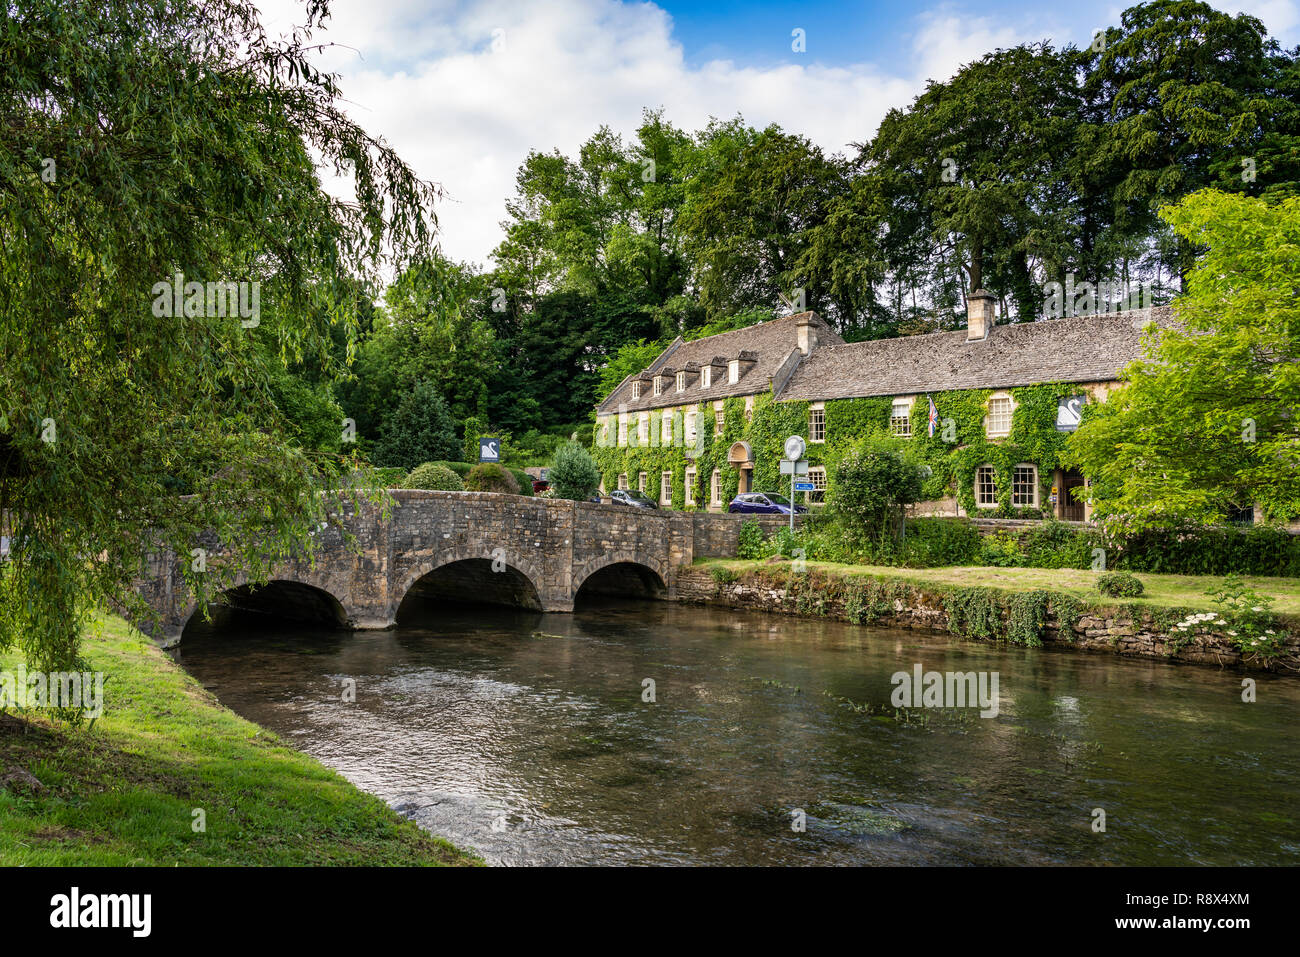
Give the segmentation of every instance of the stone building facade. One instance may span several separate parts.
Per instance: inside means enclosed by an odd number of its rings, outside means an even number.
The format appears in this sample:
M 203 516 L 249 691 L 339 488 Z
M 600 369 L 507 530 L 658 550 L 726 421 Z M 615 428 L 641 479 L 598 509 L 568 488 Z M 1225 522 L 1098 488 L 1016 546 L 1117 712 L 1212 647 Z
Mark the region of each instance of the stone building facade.
M 1088 479 L 1059 460 L 1070 432 L 1120 383 L 1123 368 L 1142 355 L 1144 330 L 1173 322 L 1169 306 L 995 325 L 993 296 L 978 291 L 969 298 L 967 329 L 848 344 L 814 313 L 799 314 L 692 341 L 675 340 L 646 370 L 628 377 L 596 409 L 595 446 L 605 488 L 637 487 L 669 508 L 722 511 L 737 493 L 749 491 L 789 494 L 789 479 L 778 472 L 785 437 L 798 434 L 806 440 L 812 490 L 798 497 L 816 506 L 834 486 L 834 462 L 852 442 L 869 433 L 890 434 L 913 444 L 931 471 L 917 514 L 1085 520 L 1088 508 L 1074 494 Z

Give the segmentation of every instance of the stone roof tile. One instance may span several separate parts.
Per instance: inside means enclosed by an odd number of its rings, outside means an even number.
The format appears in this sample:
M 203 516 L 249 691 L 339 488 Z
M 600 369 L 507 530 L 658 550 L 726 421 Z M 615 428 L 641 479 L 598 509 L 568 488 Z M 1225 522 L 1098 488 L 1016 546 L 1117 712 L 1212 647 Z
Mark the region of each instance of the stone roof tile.
M 984 340 L 967 341 L 965 330 L 833 345 L 818 349 L 800 362 L 779 399 L 817 401 L 841 398 L 900 395 L 970 389 L 1009 388 L 1043 382 L 1113 381 L 1128 363 L 1142 356 L 1142 329 L 1152 320 L 1162 327 L 1174 324 L 1170 306 L 994 326 Z
M 797 348 L 797 326 L 801 318 L 810 318 L 817 327 L 818 350 L 843 344 L 843 340 L 816 314 L 809 312 L 784 317 L 691 341 L 679 341 L 668 347 L 646 371 L 649 375 L 668 374 L 671 368 L 682 368 L 691 363 L 721 365 L 724 369 L 729 358 L 739 358 L 745 353 L 751 353 L 754 362 L 734 385 L 724 376 L 715 376 L 710 387 L 700 388 L 697 381 L 680 393 L 669 387 L 658 397 L 643 389 L 640 399 L 632 399 L 631 381 L 645 377 L 646 373 L 630 377 L 597 407 L 598 414 L 611 414 L 624 405 L 628 411 L 638 411 L 759 393 L 769 388 L 769 381 L 781 367 L 792 350 Z

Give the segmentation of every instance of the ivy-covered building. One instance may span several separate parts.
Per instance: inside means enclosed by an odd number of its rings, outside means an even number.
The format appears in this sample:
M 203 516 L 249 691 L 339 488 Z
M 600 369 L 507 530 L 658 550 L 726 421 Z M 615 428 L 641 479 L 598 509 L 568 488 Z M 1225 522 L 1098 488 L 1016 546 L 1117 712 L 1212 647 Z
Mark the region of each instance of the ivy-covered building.
M 778 472 L 785 438 L 796 434 L 807 440 L 808 478 L 817 490 L 800 494 L 814 505 L 833 492 L 837 459 L 855 440 L 872 433 L 891 434 L 911 443 L 930 469 L 919 514 L 984 514 L 1004 517 L 1086 519 L 1085 508 L 1069 494 L 1087 478 L 1062 466 L 1059 457 L 1070 433 L 1119 381 L 1121 369 L 1142 354 L 1142 331 L 1152 321 L 1162 326 L 1172 321 L 1168 306 L 995 326 L 992 295 L 980 291 L 969 297 L 966 330 L 846 344 L 814 313 L 803 313 L 688 342 L 677 339 L 643 372 L 629 376 L 596 409 L 595 452 L 606 489 L 636 487 L 672 508 L 723 510 L 739 491 L 789 492 L 789 477 Z

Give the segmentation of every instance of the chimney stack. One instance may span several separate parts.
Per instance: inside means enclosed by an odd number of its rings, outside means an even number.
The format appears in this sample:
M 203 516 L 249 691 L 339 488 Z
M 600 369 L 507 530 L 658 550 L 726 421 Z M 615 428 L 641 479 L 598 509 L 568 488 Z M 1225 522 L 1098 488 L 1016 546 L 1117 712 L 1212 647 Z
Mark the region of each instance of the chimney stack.
M 974 291 L 967 297 L 967 341 L 973 341 L 985 339 L 994 323 L 994 309 L 995 297 L 987 291 L 981 288 Z
M 813 322 L 817 315 L 812 312 L 806 312 L 799 315 L 797 322 L 797 345 L 801 354 L 806 356 L 817 347 L 817 332 Z

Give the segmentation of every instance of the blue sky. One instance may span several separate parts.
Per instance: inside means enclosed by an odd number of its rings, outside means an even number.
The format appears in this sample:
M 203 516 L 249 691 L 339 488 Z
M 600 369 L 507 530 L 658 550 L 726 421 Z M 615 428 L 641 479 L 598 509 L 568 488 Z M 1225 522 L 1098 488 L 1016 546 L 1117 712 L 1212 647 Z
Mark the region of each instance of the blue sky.
M 888 69 L 904 69 L 910 53 L 906 42 L 917 28 L 916 14 L 945 5 L 955 12 L 965 11 L 984 16 L 1036 18 L 1041 5 L 1002 3 L 927 5 L 902 2 L 819 2 L 815 3 L 747 2 L 728 1 L 715 3 L 666 2 L 659 3 L 674 19 L 674 34 L 686 50 L 688 62 L 697 65 L 710 59 L 728 58 L 763 66 L 796 61 L 800 55 L 792 51 L 791 31 L 798 27 L 805 31 L 808 58 L 841 65 L 870 61 Z
M 531 149 L 572 153 L 603 124 L 625 136 L 637 127 L 643 108 L 663 107 L 669 120 L 688 131 L 702 128 L 711 117 L 742 116 L 755 127 L 775 123 L 835 153 L 870 138 L 887 110 L 908 105 L 930 79 L 946 79 L 962 65 L 996 48 L 1048 38 L 1056 45 L 1090 43 L 1094 30 L 1117 23 L 1125 4 L 1090 0 L 1045 4 L 1008 0 L 936 0 L 932 2 L 820 2 L 795 4 L 753 0 L 626 2 L 619 0 L 334 0 L 327 30 L 314 38 L 339 44 L 321 55 L 321 65 L 339 73 L 349 113 L 368 130 L 387 139 L 422 177 L 441 183 L 449 198 L 438 207 L 443 248 L 452 257 L 489 265 L 518 167 Z M 1300 42 L 1300 0 L 1214 0 L 1219 9 L 1255 14 L 1288 47 Z M 302 20 L 301 0 L 258 0 L 268 27 L 281 32 Z M 805 30 L 805 52 L 791 49 L 794 29 Z M 346 196 L 346 184 L 330 181 L 330 188 Z
M 712 58 L 733 58 L 757 65 L 793 62 L 798 55 L 791 50 L 791 31 L 802 28 L 808 40 L 808 56 L 840 65 L 867 60 L 894 67 L 905 49 L 896 42 L 897 37 L 913 29 L 912 15 L 918 8 L 906 3 L 817 3 L 743 2 L 729 1 L 714 3 L 667 2 L 659 4 L 674 18 L 674 34 L 686 50 L 688 62 L 696 65 Z
M 917 29 L 917 15 L 943 8 L 961 17 L 990 18 L 1042 30 L 1042 38 L 1050 37 L 1060 45 L 1071 41 L 1080 46 L 1090 41 L 1094 30 L 1119 22 L 1119 12 L 1129 4 L 1081 0 L 1069 4 L 996 0 L 926 4 L 905 2 L 826 2 L 804 3 L 728 0 L 713 3 L 667 2 L 657 4 L 674 18 L 674 35 L 686 52 L 688 62 L 697 65 L 713 58 L 732 58 L 757 65 L 792 62 L 799 56 L 791 50 L 790 31 L 797 27 L 805 30 L 809 57 L 840 65 L 868 61 L 889 69 L 904 70 L 910 53 L 908 42 Z M 1273 29 L 1286 28 L 1284 38 L 1291 46 L 1298 40 L 1296 4 L 1283 2 L 1216 2 L 1211 5 L 1231 13 L 1244 11 L 1260 17 Z

